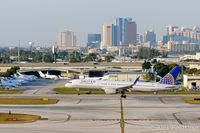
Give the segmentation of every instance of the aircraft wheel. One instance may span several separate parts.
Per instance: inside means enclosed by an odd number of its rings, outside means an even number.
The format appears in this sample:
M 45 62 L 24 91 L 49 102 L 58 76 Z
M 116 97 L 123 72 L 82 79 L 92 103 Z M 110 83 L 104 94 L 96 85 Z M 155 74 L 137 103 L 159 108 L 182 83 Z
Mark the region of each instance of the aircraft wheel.
M 125 99 L 126 97 L 126 95 L 120 95 L 122 96 L 120 97 Z

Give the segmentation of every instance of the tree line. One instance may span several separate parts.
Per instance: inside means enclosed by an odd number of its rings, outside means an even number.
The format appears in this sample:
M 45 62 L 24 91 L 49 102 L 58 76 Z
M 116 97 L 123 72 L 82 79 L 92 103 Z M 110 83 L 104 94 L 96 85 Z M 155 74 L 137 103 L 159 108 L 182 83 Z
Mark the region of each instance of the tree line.
M 0 77 L 11 77 L 11 75 L 15 74 L 17 71 L 18 70 L 21 68 L 18 66 L 14 66 L 13 68 L 12 66 L 10 70 L 9 68 L 6 72 L 0 73 Z
M 155 71 L 157 74 L 158 75 L 161 77 L 163 77 L 171 71 L 175 66 L 179 66 L 178 64 L 174 63 L 170 64 L 166 64 L 159 62 L 157 62 L 153 67 Z M 148 81 L 152 81 L 156 78 L 154 78 L 154 74 L 150 72 L 142 78 L 146 79 Z M 153 66 L 152 65 L 150 62 L 146 61 L 142 64 L 142 68 L 143 70 L 148 69 L 149 69 Z M 188 73 L 186 72 L 191 70 L 186 70 L 186 67 L 183 65 L 184 66 L 180 66 L 183 67 L 183 71 L 185 71 L 185 73 Z M 198 71 L 199 73 L 200 75 L 200 70 Z

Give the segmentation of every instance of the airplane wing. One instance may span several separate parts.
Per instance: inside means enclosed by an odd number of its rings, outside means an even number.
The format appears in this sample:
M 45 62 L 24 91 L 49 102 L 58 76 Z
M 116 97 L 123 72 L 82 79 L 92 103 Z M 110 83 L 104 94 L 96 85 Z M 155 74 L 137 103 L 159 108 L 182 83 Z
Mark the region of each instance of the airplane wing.
M 115 89 L 123 89 L 121 90 L 125 89 L 128 89 L 135 85 L 138 81 L 139 81 L 140 77 L 139 75 L 136 80 L 135 80 L 133 84 L 121 87 Z
M 102 89 L 104 90 L 106 94 L 112 94 L 123 91 L 126 92 L 124 91 L 128 92 L 130 88 L 136 84 L 139 80 L 140 76 L 134 81 L 134 83 L 130 85 L 117 87 L 113 88 L 111 88 L 107 87 Z

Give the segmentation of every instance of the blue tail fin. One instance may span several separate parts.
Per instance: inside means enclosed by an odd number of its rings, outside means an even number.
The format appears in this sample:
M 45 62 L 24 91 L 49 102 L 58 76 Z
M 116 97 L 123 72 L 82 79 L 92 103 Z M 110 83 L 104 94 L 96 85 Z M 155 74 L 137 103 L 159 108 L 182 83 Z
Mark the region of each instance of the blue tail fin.
M 181 69 L 181 67 L 177 66 L 175 67 L 164 77 L 160 80 L 160 83 L 163 84 L 167 84 L 174 85 L 177 77 Z

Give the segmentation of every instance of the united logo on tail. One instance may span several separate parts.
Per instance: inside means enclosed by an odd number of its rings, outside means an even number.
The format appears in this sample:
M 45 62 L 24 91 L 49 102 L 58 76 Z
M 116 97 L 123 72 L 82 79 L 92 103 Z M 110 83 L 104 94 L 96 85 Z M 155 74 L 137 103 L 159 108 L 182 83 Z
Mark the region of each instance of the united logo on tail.
M 177 77 L 181 69 L 181 67 L 177 66 L 171 70 L 167 75 L 160 80 L 160 83 L 163 84 L 167 84 L 174 85 Z

